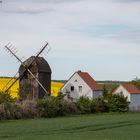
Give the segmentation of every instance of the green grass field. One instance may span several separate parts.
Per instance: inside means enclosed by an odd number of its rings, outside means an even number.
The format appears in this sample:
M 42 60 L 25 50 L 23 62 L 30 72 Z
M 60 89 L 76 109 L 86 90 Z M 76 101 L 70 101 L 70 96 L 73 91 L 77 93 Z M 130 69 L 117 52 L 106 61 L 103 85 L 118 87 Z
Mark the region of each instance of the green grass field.
M 71 117 L 67 117 L 48 119 L 44 119 L 22 120 L 0 121 L 0 140 L 139 140 L 140 138 L 140 113 L 127 113 L 123 114 L 109 114 L 89 115 L 75 116 Z

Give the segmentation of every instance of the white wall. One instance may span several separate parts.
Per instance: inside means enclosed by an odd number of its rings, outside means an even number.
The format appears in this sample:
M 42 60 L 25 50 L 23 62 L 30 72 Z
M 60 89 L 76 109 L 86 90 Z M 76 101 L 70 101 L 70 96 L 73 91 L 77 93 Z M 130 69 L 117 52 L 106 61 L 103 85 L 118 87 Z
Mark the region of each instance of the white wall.
M 129 106 L 130 110 L 137 111 L 137 110 L 140 111 L 140 94 L 131 94 L 131 101 Z
M 131 102 L 130 95 L 126 89 L 121 85 L 112 93 L 115 94 L 120 94 L 121 93 L 125 96 L 123 97 L 127 97 L 127 99 L 130 103 L 130 100 Z
M 65 94 L 65 93 L 70 92 L 70 97 L 75 98 L 73 99 L 77 99 L 81 96 L 86 96 L 90 98 L 91 100 L 93 97 L 93 93 L 91 89 L 83 80 L 76 72 L 71 78 L 64 86 L 61 90 L 61 92 Z M 74 86 L 74 90 L 72 93 L 71 90 L 71 86 Z M 79 86 L 82 86 L 82 90 L 80 93 L 79 90 Z
M 103 96 L 103 91 L 93 91 L 93 98 L 97 98 Z

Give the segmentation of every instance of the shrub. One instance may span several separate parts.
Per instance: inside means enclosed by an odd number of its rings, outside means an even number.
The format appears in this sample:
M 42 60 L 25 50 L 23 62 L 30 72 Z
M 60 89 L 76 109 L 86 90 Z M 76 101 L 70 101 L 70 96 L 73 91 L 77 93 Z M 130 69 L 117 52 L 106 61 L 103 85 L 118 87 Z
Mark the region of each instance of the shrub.
M 27 100 L 11 102 L 11 100 L 4 100 L 0 105 L 0 120 L 9 119 L 23 119 L 27 118 L 44 117 L 54 117 L 67 115 L 76 114 L 83 114 L 101 112 L 106 112 L 110 111 L 117 112 L 123 112 L 128 111 L 128 105 L 127 98 L 122 95 L 118 95 L 108 94 L 107 96 L 94 99 L 91 100 L 87 97 L 81 97 L 75 102 L 70 101 L 68 100 L 64 100 L 62 96 L 56 97 L 48 97 L 41 100 L 35 101 L 37 100 Z
M 37 109 L 37 101 L 35 100 L 23 100 L 23 101 L 18 103 L 20 107 L 21 110 L 20 111 L 22 115 L 22 118 L 34 118 L 38 116 Z
M 36 101 L 31 100 L 29 101 L 30 100 L 26 100 L 22 102 L 9 102 L 1 103 L 0 106 L 0 120 L 9 119 L 18 119 L 29 118 L 33 118 L 37 117 Z
M 44 99 L 38 101 L 37 106 L 38 113 L 40 117 L 50 117 L 48 118 L 52 117 L 63 116 L 70 114 L 78 114 L 79 112 L 79 111 L 74 103 L 70 101 L 64 100 L 63 98 L 59 97 L 48 97 Z
M 107 112 L 108 110 L 107 106 L 106 105 L 105 101 L 103 97 L 98 97 L 100 98 L 93 99 L 91 103 L 91 111 L 92 113 L 101 112 Z
M 1 92 L 0 93 L 0 104 L 6 102 L 13 102 L 15 100 L 13 99 L 12 99 L 11 95 L 9 93 Z
M 5 102 L 6 103 L 1 103 L 0 106 L 0 118 L 1 120 L 10 119 L 18 119 L 19 118 L 17 112 L 18 114 L 18 109 L 20 111 L 19 105 L 18 107 L 15 103 L 11 103 Z
M 82 96 L 75 102 L 75 103 L 77 107 L 82 114 L 86 113 L 90 113 L 91 111 L 91 101 L 88 97 Z
M 0 120 L 2 120 L 6 119 L 7 115 L 5 108 L 5 105 L 4 104 L 0 104 Z
M 61 114 L 63 115 L 76 114 L 80 114 L 80 112 L 77 107 L 76 104 L 69 100 L 65 100 L 63 99 L 61 100 L 60 101 L 60 108 L 63 113 Z
M 22 113 L 22 109 L 20 104 L 16 102 L 14 103 L 9 104 L 11 105 L 11 111 L 10 109 L 12 119 L 22 119 L 23 118 Z
M 106 106 L 108 107 L 109 111 L 118 112 L 124 112 L 128 111 L 128 106 L 129 104 L 127 100 L 127 97 L 122 96 L 124 95 L 113 94 L 109 94 L 105 99 L 106 99 Z
M 38 101 L 37 106 L 38 112 L 40 117 L 54 117 L 59 116 L 59 103 L 60 105 L 58 98 L 54 97 L 48 97 L 44 99 Z

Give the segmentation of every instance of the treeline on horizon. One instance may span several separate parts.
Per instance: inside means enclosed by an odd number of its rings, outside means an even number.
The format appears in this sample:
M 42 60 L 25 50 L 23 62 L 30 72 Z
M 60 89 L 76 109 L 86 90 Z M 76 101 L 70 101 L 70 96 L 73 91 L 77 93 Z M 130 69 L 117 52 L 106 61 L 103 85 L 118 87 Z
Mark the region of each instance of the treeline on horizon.
M 132 81 L 127 81 L 123 80 L 125 81 L 119 80 L 121 81 L 117 80 L 97 80 L 96 82 L 100 84 L 104 84 L 111 83 L 115 84 L 126 83 L 130 82 Z M 52 81 L 54 82 L 58 82 L 65 83 L 68 81 L 66 80 L 57 80 L 53 79 Z M 0 76 L 0 78 L 16 78 L 18 77 L 5 76 Z
M 140 88 L 140 78 L 137 77 L 132 80 L 130 81 L 123 81 L 113 80 L 109 80 L 97 81 L 99 80 L 95 81 L 100 85 L 101 85 L 102 89 L 106 88 L 108 91 L 113 92 L 117 87 L 118 86 L 121 84 L 126 83 L 131 83 L 137 87 L 139 90 Z M 52 80 L 52 82 L 57 82 L 64 83 L 64 84 L 68 81 L 66 80 Z M 15 77 L 1 76 L 0 77 L 1 78 L 17 78 Z

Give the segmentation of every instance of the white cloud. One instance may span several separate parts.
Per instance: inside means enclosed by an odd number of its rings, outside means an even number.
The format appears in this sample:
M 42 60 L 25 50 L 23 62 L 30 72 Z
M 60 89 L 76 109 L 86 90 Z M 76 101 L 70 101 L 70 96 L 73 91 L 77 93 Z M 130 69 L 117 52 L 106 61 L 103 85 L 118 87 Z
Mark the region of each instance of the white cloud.
M 139 41 L 140 33 L 140 17 L 139 19 L 140 11 L 140 3 L 135 1 L 136 2 L 125 1 L 121 2 L 109 0 L 102 1 L 100 0 L 80 0 L 68 2 L 64 2 L 63 0 L 53 1 L 22 1 L 12 0 L 14 1 L 7 0 L 1 8 L 0 15 L 1 19 L 0 26 L 0 39 L 1 37 L 0 43 L 2 47 L 5 44 L 10 41 L 13 45 L 14 44 L 19 51 L 19 55 L 27 57 L 36 53 L 43 44 L 45 40 L 49 42 L 52 47 L 52 50 L 46 57 L 50 62 L 53 68 L 54 74 L 54 79 L 68 79 L 62 75 L 64 74 L 60 74 L 60 63 L 64 73 L 71 73 L 74 69 L 86 67 L 85 70 L 92 72 L 92 68 L 90 60 L 94 60 L 94 67 L 96 67 L 95 72 L 100 79 L 108 79 L 107 74 L 106 74 L 101 78 L 100 76 L 102 72 L 101 70 L 104 66 L 98 65 L 99 61 L 105 64 L 107 60 L 108 67 L 112 67 L 114 58 L 109 60 L 108 56 L 120 57 L 124 57 L 124 60 L 128 61 L 128 58 L 131 57 L 133 61 L 136 61 L 136 56 L 139 61 L 139 55 L 140 47 L 139 49 L 140 39 Z M 125 76 L 118 76 L 118 79 L 127 79 L 128 74 L 135 73 L 138 66 L 134 65 L 135 68 Z M 115 79 L 114 73 L 117 73 L 117 69 L 115 72 L 110 71 L 110 75 Z M 125 61 L 116 64 L 117 68 Z M 11 61 L 9 65 L 13 64 L 14 60 Z M 66 65 L 66 59 L 70 63 Z M 66 67 L 68 67 L 69 71 L 65 71 Z M 0 59 L 5 56 L 0 55 Z M 103 71 L 108 73 L 108 69 Z M 128 63 L 127 67 L 130 68 L 129 63 Z M 12 71 L 16 71 L 13 67 Z M 15 64 L 17 70 L 17 65 Z

